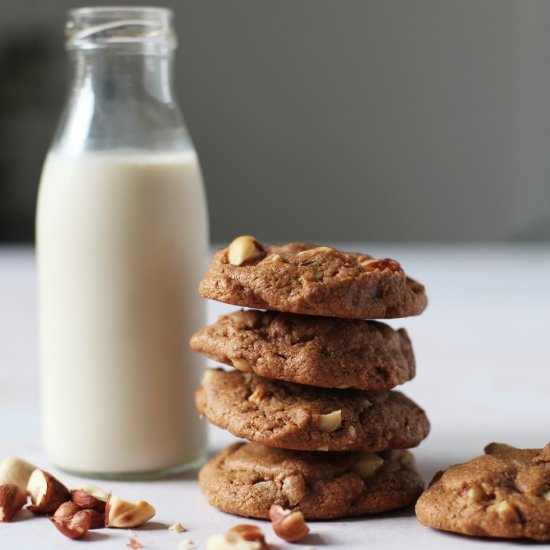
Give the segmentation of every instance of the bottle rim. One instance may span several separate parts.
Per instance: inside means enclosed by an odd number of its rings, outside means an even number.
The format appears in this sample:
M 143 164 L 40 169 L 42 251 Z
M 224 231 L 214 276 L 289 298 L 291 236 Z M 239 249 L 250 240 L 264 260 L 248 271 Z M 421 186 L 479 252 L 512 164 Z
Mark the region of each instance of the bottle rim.
M 171 50 L 177 48 L 177 40 L 173 25 L 173 12 L 169 8 L 146 6 L 99 6 L 95 7 L 82 7 L 69 10 L 65 30 L 67 49 L 72 50 L 84 49 L 89 50 L 116 47 L 137 51 L 166 49 Z

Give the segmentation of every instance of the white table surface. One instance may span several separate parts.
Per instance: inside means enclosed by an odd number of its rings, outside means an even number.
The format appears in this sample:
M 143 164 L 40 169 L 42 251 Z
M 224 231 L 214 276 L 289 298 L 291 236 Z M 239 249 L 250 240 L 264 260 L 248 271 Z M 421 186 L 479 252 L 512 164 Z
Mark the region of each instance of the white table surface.
M 421 317 L 392 321 L 391 325 L 407 327 L 417 356 L 417 377 L 401 389 L 425 408 L 432 423 L 431 433 L 415 452 L 419 469 L 427 482 L 438 469 L 479 454 L 486 443 L 495 440 L 522 446 L 543 446 L 550 438 L 550 245 L 487 246 L 408 246 L 404 245 L 353 246 L 379 256 L 396 257 L 410 274 L 426 284 L 431 305 Z M 35 262 L 32 249 L 0 247 L 0 457 L 18 455 L 58 475 L 70 487 L 84 480 L 59 472 L 48 461 L 41 448 L 38 388 Z M 101 486 L 131 500 L 146 499 L 158 509 L 153 521 L 134 532 L 144 548 L 176 550 L 183 539 L 192 539 L 202 549 L 208 536 L 244 521 L 211 508 L 200 494 L 194 473 L 168 480 L 147 482 L 97 482 Z M 274 537 L 269 523 L 249 521 L 262 526 L 273 548 L 354 548 L 383 549 L 442 548 L 449 549 L 514 546 L 513 542 L 490 542 L 442 533 L 421 526 L 410 510 L 366 519 L 311 523 L 311 535 L 299 545 L 289 545 Z M 10 550 L 33 548 L 75 548 L 79 543 L 62 537 L 45 518 L 33 518 L 27 511 L 11 524 L 0 524 L 0 548 Z M 89 534 L 94 548 L 126 549 L 128 531 L 102 530 Z M 210 445 L 213 452 L 235 439 L 230 435 L 212 427 Z M 235 308 L 211 302 L 208 307 L 210 319 Z M 188 533 L 174 534 L 165 528 L 178 520 L 188 528 Z

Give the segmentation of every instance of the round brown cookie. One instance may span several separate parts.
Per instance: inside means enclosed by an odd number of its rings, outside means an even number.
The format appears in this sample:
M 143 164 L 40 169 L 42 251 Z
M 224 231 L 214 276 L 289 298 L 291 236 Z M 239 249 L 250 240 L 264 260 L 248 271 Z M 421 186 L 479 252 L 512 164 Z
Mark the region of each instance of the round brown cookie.
M 235 371 L 209 370 L 196 394 L 196 404 L 199 411 L 207 417 L 209 421 L 241 438 L 260 442 L 270 446 L 297 450 L 326 451 L 362 450 L 375 452 L 392 448 L 396 449 L 414 447 L 428 435 L 429 423 L 423 410 L 399 392 L 386 390 L 344 390 L 319 388 L 267 379 L 254 374 Z
M 541 541 L 550 540 L 550 443 L 543 449 L 518 449 L 508 445 L 492 443 L 485 448 L 486 455 L 480 456 L 464 464 L 456 465 L 436 475 L 430 486 L 419 499 L 416 506 L 416 514 L 422 524 L 435 528 L 467 535 L 505 538 L 529 538 Z
M 415 469 L 413 455 L 406 451 L 389 451 L 379 454 L 354 452 L 348 453 L 325 453 L 303 452 L 271 448 L 258 443 L 235 443 L 225 449 L 206 464 L 199 473 L 200 486 L 210 504 L 226 512 L 249 517 L 268 518 L 270 505 L 274 504 L 302 512 L 306 519 L 329 519 L 372 514 L 398 509 L 412 504 L 422 490 L 423 482 Z
M 252 247 L 253 253 L 246 255 L 231 254 L 233 244 L 245 237 L 240 237 L 226 248 L 218 251 L 214 256 L 199 289 L 202 296 L 239 306 L 311 315 L 358 319 L 375 319 L 403 317 L 420 314 L 427 307 L 427 299 L 423 285 L 407 277 L 396 261 L 387 259 L 377 260 L 366 254 L 340 252 L 336 249 L 303 243 L 290 243 L 282 246 Z M 236 266 L 229 262 L 230 256 L 234 262 L 243 262 Z
M 254 372 L 265 377 L 328 388 L 389 389 L 414 378 L 415 362 L 411 344 L 405 329 L 395 330 L 385 324 L 372 321 L 341 319 L 252 310 L 240 311 L 221 317 L 216 323 L 197 332 L 191 339 L 191 347 L 215 360 L 235 367 L 244 372 Z

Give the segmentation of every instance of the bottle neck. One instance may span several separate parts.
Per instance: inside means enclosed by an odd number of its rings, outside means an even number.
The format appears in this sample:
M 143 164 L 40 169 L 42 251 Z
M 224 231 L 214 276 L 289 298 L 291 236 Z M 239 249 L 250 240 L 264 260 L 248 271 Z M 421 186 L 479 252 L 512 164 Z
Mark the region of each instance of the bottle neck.
M 97 100 L 106 102 L 151 100 L 166 104 L 173 103 L 172 52 L 167 52 L 155 54 L 144 54 L 113 51 L 109 49 L 74 51 L 71 54 L 74 70 L 74 78 L 72 88 L 72 93 L 78 95 L 83 90 L 93 93 Z
M 173 91 L 172 64 L 172 50 L 167 49 L 150 52 L 127 51 L 123 48 L 110 47 L 96 49 L 72 50 L 73 76 L 69 97 L 53 146 L 67 152 L 98 151 L 118 149 L 173 150 L 191 146 Z

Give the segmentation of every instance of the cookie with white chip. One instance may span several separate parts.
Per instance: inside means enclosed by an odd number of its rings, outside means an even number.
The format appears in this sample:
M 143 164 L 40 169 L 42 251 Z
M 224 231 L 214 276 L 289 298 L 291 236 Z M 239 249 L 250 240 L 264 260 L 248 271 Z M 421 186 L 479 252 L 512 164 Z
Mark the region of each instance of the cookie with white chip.
M 485 448 L 485 455 L 479 456 L 464 464 L 455 465 L 436 475 L 432 483 L 416 503 L 416 514 L 422 524 L 438 529 L 474 536 L 502 538 L 528 538 L 540 541 L 550 541 L 550 443 L 542 449 L 519 449 L 508 445 L 492 443 Z
M 390 389 L 413 378 L 415 373 L 415 361 L 410 340 L 405 329 L 395 330 L 385 324 L 373 321 L 340 319 L 265 311 L 246 310 L 223 316 L 215 323 L 198 331 L 191 339 L 190 347 L 216 361 L 230 365 L 244 372 L 254 372 L 265 377 L 327 388 Z
M 303 452 L 272 448 L 258 443 L 235 443 L 225 449 L 206 464 L 199 473 L 200 486 L 210 504 L 223 511 L 247 517 L 268 518 L 271 505 L 275 504 L 294 511 L 301 511 L 306 519 L 333 519 L 345 517 L 374 514 L 398 509 L 412 504 L 422 490 L 423 482 L 415 468 L 413 456 L 408 451 L 394 450 L 376 454 L 355 452 L 345 453 L 325 453 Z
M 379 390 L 327 389 L 278 381 L 239 371 L 208 370 L 196 395 L 196 404 L 199 411 L 212 423 L 231 432 L 235 436 L 275 447 L 298 450 L 339 451 L 358 450 L 375 452 L 388 449 L 401 449 L 417 446 L 429 433 L 429 422 L 423 410 L 404 395 L 394 390 Z
M 200 284 L 199 292 L 204 297 L 239 306 L 301 314 L 356 319 L 378 319 L 404 317 L 420 314 L 427 307 L 427 299 L 424 288 L 421 284 L 406 276 L 399 263 L 390 259 L 376 259 L 366 254 L 346 252 L 327 247 L 298 242 L 263 247 L 253 236 L 242 236 L 234 240 L 227 248 L 219 250 L 213 257 L 205 277 Z

